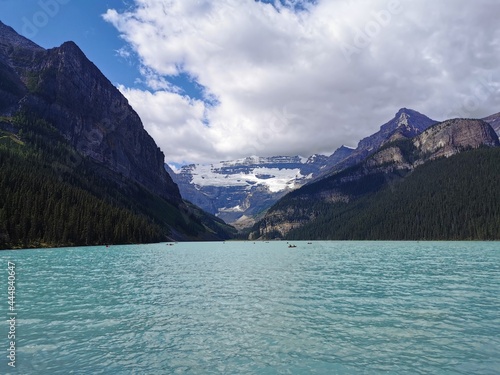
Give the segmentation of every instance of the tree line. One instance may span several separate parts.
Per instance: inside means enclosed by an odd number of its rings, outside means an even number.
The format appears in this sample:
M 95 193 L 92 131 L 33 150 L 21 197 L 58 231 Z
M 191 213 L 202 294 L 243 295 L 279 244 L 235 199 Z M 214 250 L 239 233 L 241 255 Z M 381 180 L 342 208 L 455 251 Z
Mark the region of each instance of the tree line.
M 379 191 L 366 194 L 348 203 L 338 203 L 332 204 L 319 200 L 310 200 L 307 196 L 297 197 L 288 202 L 296 209 L 300 206 L 317 218 L 300 227 L 294 229 L 287 234 L 286 239 L 363 240 L 500 240 L 500 148 L 480 148 L 430 162 L 418 167 L 404 178 L 397 179 L 387 176 L 387 182 Z
M 178 208 L 131 182 L 81 156 L 68 143 L 49 123 L 27 114 L 22 114 L 13 118 L 2 120 L 4 129 L 0 133 L 0 248 L 23 248 L 30 247 L 155 242 L 168 240 L 171 226 L 185 233 L 195 236 L 204 229 L 199 219 L 187 213 L 181 213 Z

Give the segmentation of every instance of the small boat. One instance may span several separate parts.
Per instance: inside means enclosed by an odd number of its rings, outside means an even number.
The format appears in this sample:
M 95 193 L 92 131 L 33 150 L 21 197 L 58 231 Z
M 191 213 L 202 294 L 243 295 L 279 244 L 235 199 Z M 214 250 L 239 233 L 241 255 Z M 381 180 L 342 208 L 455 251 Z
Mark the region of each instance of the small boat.
M 289 243 L 288 248 L 295 248 L 298 246 L 291 244 L 290 245 Z

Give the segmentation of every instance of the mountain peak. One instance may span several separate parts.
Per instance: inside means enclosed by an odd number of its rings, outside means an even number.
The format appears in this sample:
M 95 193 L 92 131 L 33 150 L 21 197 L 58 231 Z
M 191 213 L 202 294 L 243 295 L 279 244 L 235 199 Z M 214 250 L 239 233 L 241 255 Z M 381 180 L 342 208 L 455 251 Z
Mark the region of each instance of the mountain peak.
M 339 163 L 343 160 L 349 157 L 354 151 L 354 149 L 343 145 L 337 149 L 333 154 L 328 157 L 327 161 L 327 165 L 329 166 L 333 166 Z
M 344 169 L 361 161 L 370 154 L 375 153 L 384 143 L 400 138 L 410 138 L 421 133 L 431 126 L 438 122 L 414 110 L 403 107 L 395 114 L 394 118 L 381 126 L 378 132 L 360 140 L 356 149 L 345 148 L 344 146 L 338 149 L 335 153 L 330 156 L 329 164 L 331 167 L 325 174 L 332 173 Z
M 402 115 L 402 114 L 413 115 L 413 114 L 422 115 L 422 114 L 415 110 L 404 107 L 402 108 L 400 108 L 396 114 L 395 117 L 398 117 Z
M 405 107 L 403 107 L 399 109 L 396 115 L 396 117 L 401 114 L 404 113 L 408 113 L 414 111 Z
M 75 42 L 71 41 L 66 41 L 59 47 L 57 47 L 61 50 L 62 50 L 74 53 L 83 54 L 84 54 L 82 50 L 80 48 Z
M 395 115 L 393 119 L 381 126 L 379 133 L 375 133 L 374 135 L 382 135 L 386 138 L 390 137 L 390 133 L 391 133 L 397 129 L 404 128 L 411 132 L 410 136 L 418 134 L 425 130 L 430 126 L 437 122 L 420 113 L 414 110 L 406 108 L 401 108 Z

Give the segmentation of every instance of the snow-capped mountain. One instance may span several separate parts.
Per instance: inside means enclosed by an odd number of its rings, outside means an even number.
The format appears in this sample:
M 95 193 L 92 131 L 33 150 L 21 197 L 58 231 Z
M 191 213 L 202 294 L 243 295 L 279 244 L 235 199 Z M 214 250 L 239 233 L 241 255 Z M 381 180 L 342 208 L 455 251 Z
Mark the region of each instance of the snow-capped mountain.
M 184 199 L 188 200 L 229 223 L 239 226 L 244 226 L 252 223 L 252 218 L 265 210 L 285 194 L 303 185 L 317 175 L 320 170 L 326 166 L 328 157 L 323 155 L 314 155 L 308 158 L 297 156 L 282 156 L 264 157 L 252 156 L 241 159 L 210 164 L 194 164 L 183 166 L 177 173 L 166 167 L 173 179 L 178 185 Z

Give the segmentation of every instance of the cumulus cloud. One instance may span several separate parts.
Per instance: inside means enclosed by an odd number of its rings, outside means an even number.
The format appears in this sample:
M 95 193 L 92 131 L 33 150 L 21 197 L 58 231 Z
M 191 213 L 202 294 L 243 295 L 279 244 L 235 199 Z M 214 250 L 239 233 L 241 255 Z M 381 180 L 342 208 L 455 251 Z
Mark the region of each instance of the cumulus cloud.
M 389 120 L 400 107 L 409 107 L 438 120 L 459 116 L 483 117 L 500 111 L 500 31 L 496 18 L 500 11 L 498 0 L 444 0 L 440 1 L 360 0 L 275 1 L 271 3 L 252 0 L 135 0 L 134 6 L 124 13 L 111 9 L 102 17 L 118 29 L 128 48 L 138 56 L 149 91 L 131 87 L 119 87 L 141 117 L 146 128 L 165 153 L 168 162 L 209 162 L 252 155 L 310 155 L 314 153 L 330 153 L 343 144 L 355 146 L 360 139 L 376 131 L 381 124 Z M 168 80 L 179 75 L 188 77 L 203 88 L 200 98 L 190 98 Z

